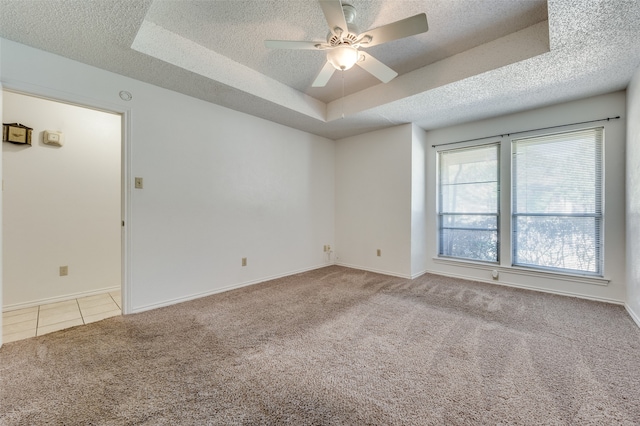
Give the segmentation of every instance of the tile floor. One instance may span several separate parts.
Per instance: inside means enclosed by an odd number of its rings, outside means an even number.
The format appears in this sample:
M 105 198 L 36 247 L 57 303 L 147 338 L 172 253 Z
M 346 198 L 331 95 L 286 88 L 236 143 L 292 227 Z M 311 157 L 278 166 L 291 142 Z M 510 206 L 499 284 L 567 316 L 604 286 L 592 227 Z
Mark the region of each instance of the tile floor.
M 86 324 L 114 316 L 121 315 L 121 291 L 116 291 L 107 293 L 70 300 L 11 311 L 3 312 L 2 330 L 4 343 L 42 335 L 74 326 Z

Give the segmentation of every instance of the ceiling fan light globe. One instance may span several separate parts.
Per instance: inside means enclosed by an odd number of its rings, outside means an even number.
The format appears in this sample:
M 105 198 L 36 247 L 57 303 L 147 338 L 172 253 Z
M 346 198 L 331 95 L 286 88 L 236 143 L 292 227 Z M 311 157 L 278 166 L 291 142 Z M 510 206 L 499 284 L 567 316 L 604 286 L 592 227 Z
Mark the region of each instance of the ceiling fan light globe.
M 341 45 L 329 50 L 327 53 L 327 61 L 331 63 L 337 70 L 347 70 L 351 68 L 358 60 L 358 50 L 350 45 Z

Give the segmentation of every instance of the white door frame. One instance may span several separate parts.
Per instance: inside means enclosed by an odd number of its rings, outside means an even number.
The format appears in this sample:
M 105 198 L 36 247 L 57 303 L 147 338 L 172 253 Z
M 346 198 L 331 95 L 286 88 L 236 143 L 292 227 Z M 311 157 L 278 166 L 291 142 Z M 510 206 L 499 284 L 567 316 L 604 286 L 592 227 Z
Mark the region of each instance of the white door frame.
M 129 227 L 131 214 L 130 209 L 131 188 L 129 182 L 131 174 L 130 153 L 131 121 L 131 109 L 121 105 L 102 102 L 68 93 L 49 89 L 34 85 L 15 82 L 5 82 L 0 83 L 0 90 L 13 92 L 30 96 L 37 97 L 57 102 L 70 104 L 85 108 L 93 109 L 121 115 L 122 119 L 121 124 L 121 219 L 123 223 L 121 237 L 121 279 L 122 301 L 122 311 L 124 315 L 131 313 L 130 249 L 131 245 Z M 0 243 L 0 265 L 2 262 L 3 247 Z M 0 276 L 0 295 L 2 292 L 3 284 Z M 0 162 L 2 159 L 2 154 L 0 150 Z M 0 346 L 3 344 L 0 336 Z

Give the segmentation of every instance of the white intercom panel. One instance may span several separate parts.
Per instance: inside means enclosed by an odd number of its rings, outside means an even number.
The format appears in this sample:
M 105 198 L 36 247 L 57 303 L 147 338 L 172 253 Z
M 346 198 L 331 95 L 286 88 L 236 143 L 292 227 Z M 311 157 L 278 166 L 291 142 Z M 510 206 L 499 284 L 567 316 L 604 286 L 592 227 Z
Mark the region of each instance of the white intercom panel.
M 46 144 L 50 145 L 59 146 L 59 147 L 63 146 L 63 136 L 61 132 L 51 131 L 44 131 L 43 142 Z

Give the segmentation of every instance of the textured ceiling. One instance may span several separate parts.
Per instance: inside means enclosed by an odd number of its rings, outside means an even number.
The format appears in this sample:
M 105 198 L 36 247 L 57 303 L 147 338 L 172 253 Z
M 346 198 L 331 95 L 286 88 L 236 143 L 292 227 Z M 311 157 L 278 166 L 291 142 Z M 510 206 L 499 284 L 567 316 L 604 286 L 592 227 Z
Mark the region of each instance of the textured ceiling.
M 309 87 L 326 60 L 320 51 L 269 50 L 264 45 L 264 39 L 324 41 L 328 28 L 317 0 L 235 0 L 231 1 L 155 0 L 0 0 L 0 36 L 69 58 L 306 131 L 335 139 L 410 121 L 426 129 L 434 128 L 626 88 L 640 60 L 640 1 L 631 0 L 503 0 L 349 0 L 357 11 L 355 22 L 361 31 L 425 12 L 429 22 L 429 32 L 366 49 L 371 54 L 399 73 L 399 77 L 384 85 L 356 67 L 344 73 L 344 89 L 346 97 L 342 97 L 342 73 L 336 72 L 325 89 Z M 55 27 L 41 24 L 56 21 Z
M 201 1 L 177 2 L 155 1 L 145 19 L 194 42 L 324 102 L 332 101 L 341 96 L 341 80 L 336 72 L 329 88 L 311 88 L 311 83 L 325 62 L 325 53 L 312 51 L 269 50 L 264 47 L 264 39 L 326 41 L 328 26 L 317 1 Z M 427 11 L 431 27 L 428 33 L 372 47 L 366 51 L 381 60 L 401 75 L 538 23 L 547 20 L 546 0 L 533 0 L 480 2 L 476 0 L 412 1 L 348 0 L 357 9 L 355 22 L 361 31 L 377 27 Z M 380 82 L 357 67 L 346 75 L 348 82 L 345 92 L 351 94 Z

